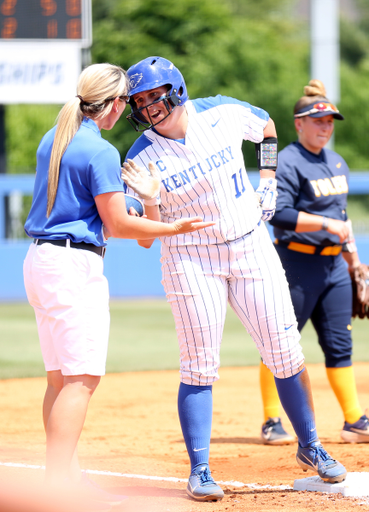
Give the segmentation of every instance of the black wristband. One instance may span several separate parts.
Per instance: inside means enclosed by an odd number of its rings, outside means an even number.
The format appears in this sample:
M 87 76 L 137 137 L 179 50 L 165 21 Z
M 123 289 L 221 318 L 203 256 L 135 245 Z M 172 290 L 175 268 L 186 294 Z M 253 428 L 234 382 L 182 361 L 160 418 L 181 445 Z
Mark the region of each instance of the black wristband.
M 278 139 L 275 137 L 267 137 L 260 143 L 255 143 L 255 151 L 259 170 L 266 169 L 272 170 L 276 171 L 278 160 Z

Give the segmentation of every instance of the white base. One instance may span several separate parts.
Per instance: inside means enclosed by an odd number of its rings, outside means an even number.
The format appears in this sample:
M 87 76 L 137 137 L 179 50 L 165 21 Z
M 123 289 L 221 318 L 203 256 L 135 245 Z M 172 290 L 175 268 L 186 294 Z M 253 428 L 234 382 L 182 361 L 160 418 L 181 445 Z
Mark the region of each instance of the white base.
M 369 496 L 369 472 L 348 472 L 346 479 L 342 482 L 333 484 L 325 482 L 318 476 L 308 477 L 303 479 L 295 480 L 294 483 L 293 490 L 298 491 L 309 491 L 327 493 L 340 493 L 344 496 Z

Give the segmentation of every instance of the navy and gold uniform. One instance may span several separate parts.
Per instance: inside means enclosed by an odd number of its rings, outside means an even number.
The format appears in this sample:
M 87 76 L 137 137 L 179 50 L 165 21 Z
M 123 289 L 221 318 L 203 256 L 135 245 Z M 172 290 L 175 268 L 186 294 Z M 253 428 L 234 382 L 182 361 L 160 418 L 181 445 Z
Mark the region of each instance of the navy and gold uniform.
M 339 242 L 339 237 L 324 230 L 299 233 L 295 231 L 299 211 L 344 221 L 348 219 L 346 212 L 348 190 L 349 170 L 345 161 L 337 153 L 323 148 L 319 156 L 307 150 L 298 142 L 294 142 L 280 152 L 276 176 L 278 183 L 278 196 L 276 213 L 271 222 L 274 228 L 276 248 L 285 269 L 300 332 L 310 317 L 317 332 L 319 341 L 325 356 L 326 367 L 345 367 L 351 365 L 352 344 L 351 333 L 351 309 L 352 297 L 351 282 L 346 264 L 341 254 L 342 246 Z
M 347 442 L 369 442 L 369 418 L 365 415 L 359 403 L 351 358 L 352 354 L 351 320 L 352 312 L 352 287 L 349 271 L 360 265 L 351 225 L 346 212 L 349 183 L 349 169 L 343 158 L 335 152 L 325 148 L 333 132 L 335 120 L 344 120 L 343 116 L 327 98 L 324 85 L 318 80 L 312 80 L 304 88 L 304 95 L 294 105 L 294 120 L 298 141 L 291 143 L 279 153 L 279 161 L 276 173 L 278 195 L 275 214 L 271 222 L 275 237 L 275 246 L 285 270 L 300 332 L 310 318 L 318 336 L 318 341 L 324 354 L 327 377 L 341 407 L 345 421 L 340 437 Z M 260 370 L 260 381 L 264 412 L 264 421 L 261 436 L 265 444 L 287 444 L 294 440 L 283 429 L 279 416 L 279 401 L 274 382 L 265 365 L 261 361 Z
M 339 237 L 324 230 L 312 232 L 295 233 L 295 229 L 299 212 L 303 211 L 307 213 L 324 216 L 343 221 L 347 220 L 346 208 L 348 191 L 349 169 L 342 157 L 333 151 L 323 148 L 319 156 L 305 149 L 299 142 L 294 142 L 279 153 L 279 162 L 276 177 L 278 181 L 278 196 L 276 214 L 271 223 L 274 227 L 274 233 L 279 242 L 295 242 L 310 245 L 319 246 L 321 251 L 323 247 L 339 245 Z

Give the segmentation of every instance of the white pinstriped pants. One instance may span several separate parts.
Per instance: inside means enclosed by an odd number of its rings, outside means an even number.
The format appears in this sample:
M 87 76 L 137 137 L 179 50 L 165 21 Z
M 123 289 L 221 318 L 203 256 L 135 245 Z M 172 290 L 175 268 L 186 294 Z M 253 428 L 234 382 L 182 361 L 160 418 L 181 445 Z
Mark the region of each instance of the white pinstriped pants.
M 237 240 L 217 245 L 170 247 L 162 245 L 162 259 L 163 285 L 174 316 L 180 351 L 180 362 L 181 382 L 190 385 L 209 385 L 219 379 L 218 370 L 220 363 L 219 355 L 228 301 L 235 312 L 254 341 L 264 362 L 277 378 L 286 378 L 298 373 L 304 360 L 296 320 L 285 273 L 265 225 L 262 221 L 252 232 Z

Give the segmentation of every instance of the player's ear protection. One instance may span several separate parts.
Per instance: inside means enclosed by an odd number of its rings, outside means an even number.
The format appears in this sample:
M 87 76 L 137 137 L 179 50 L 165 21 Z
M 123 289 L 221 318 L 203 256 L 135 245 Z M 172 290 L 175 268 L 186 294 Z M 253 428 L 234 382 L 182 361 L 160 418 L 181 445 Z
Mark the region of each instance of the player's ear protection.
M 162 101 L 168 113 L 165 119 L 173 110 L 176 106 L 184 104 L 188 100 L 188 95 L 186 85 L 182 75 L 178 69 L 168 60 L 161 57 L 149 57 L 130 67 L 127 72 L 129 83 L 130 104 L 132 112 L 126 117 L 135 130 L 142 132 L 158 124 L 151 118 L 147 109 L 148 105 L 138 110 L 132 97 L 137 93 L 147 91 L 164 85 L 168 85 L 168 93 L 154 102 L 155 103 Z
M 260 143 L 255 143 L 255 149 L 258 166 L 259 170 L 265 169 L 272 170 L 276 170 L 278 162 L 278 139 L 275 137 L 267 137 Z

